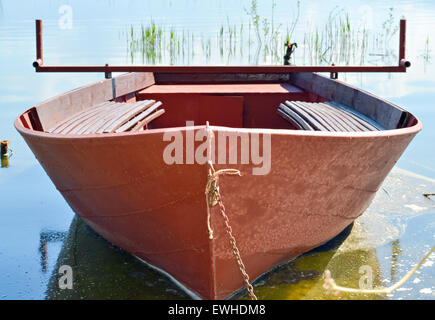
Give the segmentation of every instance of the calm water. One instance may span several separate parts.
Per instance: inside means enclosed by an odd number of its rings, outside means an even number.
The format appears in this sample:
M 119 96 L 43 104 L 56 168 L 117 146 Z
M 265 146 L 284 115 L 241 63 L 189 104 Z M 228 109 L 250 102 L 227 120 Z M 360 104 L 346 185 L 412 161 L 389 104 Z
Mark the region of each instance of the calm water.
M 129 35 L 132 25 L 135 33 L 152 21 L 165 30 L 185 37 L 186 55 L 164 51 L 158 63 L 233 64 L 272 63 L 271 54 L 256 54 L 254 45 L 246 47 L 239 37 L 242 23 L 246 42 L 251 1 L 180 1 L 24 1 L 0 0 L 0 140 L 10 139 L 13 155 L 0 171 L 0 299 L 91 298 L 188 298 L 185 294 L 163 276 L 137 262 L 127 254 L 109 244 L 89 230 L 80 219 L 73 219 L 74 214 L 54 187 L 25 143 L 13 127 L 15 117 L 30 106 L 54 95 L 102 78 L 102 74 L 36 74 L 31 64 L 35 56 L 34 19 L 44 19 L 44 60 L 46 64 L 140 64 L 147 61 L 140 53 L 130 51 Z M 435 201 L 424 198 L 422 193 L 435 193 L 435 64 L 435 3 L 431 1 L 339 1 L 332 0 L 326 4 L 322 1 L 301 1 L 299 17 L 291 40 L 299 43 L 294 62 L 298 64 L 309 63 L 304 50 L 304 38 L 307 30 L 322 29 L 327 22 L 329 12 L 336 10 L 347 12 L 353 29 L 365 28 L 370 35 L 386 33 L 382 26 L 389 16 L 389 8 L 394 7 L 393 14 L 395 25 L 403 15 L 408 21 L 407 55 L 412 65 L 407 74 L 340 75 L 340 78 L 388 99 L 406 108 L 422 120 L 424 128 L 411 144 L 397 164 L 397 169 L 388 178 L 372 206 L 355 224 L 351 234 L 339 248 L 332 245 L 299 258 L 257 281 L 256 290 L 260 298 L 291 299 L 343 299 L 360 298 L 393 299 L 434 299 L 435 285 L 434 257 L 400 290 L 389 296 L 328 296 L 322 288 L 322 273 L 328 268 L 339 284 L 357 288 L 362 264 L 372 266 L 375 285 L 389 286 L 405 274 L 435 244 Z M 276 1 L 273 22 L 276 29 L 284 33 L 296 17 L 296 1 Z M 74 290 L 58 290 L 56 270 L 63 264 L 70 264 L 77 268 Z M 379 64 L 395 57 L 391 55 L 383 56 L 369 35 L 365 64 Z M 220 26 L 237 26 L 237 36 L 232 48 L 234 53 L 229 55 L 231 44 L 226 36 L 222 55 L 219 45 Z M 58 11 L 64 4 L 72 7 L 72 27 L 64 29 L 59 21 L 63 14 Z M 272 22 L 272 7 L 270 1 L 258 1 L 258 14 Z M 396 33 L 390 40 L 393 51 L 399 46 Z M 251 35 L 254 41 L 255 29 L 251 24 Z M 190 43 L 187 39 L 187 34 L 195 36 Z M 358 47 L 349 54 L 360 53 Z

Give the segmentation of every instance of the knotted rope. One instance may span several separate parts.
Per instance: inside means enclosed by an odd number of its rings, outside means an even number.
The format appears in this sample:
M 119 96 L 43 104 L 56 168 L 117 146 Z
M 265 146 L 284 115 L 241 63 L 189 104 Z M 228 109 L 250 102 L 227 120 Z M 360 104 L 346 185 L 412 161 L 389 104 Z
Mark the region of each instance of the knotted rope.
M 207 219 L 209 235 L 209 239 L 212 240 L 213 238 L 213 230 L 211 226 L 211 207 L 215 206 L 221 202 L 221 197 L 219 191 L 219 175 L 236 175 L 241 176 L 241 171 L 234 169 L 222 169 L 217 171 L 215 170 L 211 161 L 208 162 L 209 166 L 210 166 L 208 176 L 208 180 L 205 191 L 207 207 Z

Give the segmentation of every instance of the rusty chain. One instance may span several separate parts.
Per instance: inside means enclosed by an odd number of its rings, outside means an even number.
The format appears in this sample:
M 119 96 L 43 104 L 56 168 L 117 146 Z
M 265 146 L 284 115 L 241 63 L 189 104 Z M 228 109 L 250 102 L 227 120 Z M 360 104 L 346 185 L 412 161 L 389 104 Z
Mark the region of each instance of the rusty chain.
M 229 241 L 232 248 L 233 255 L 236 260 L 244 281 L 249 295 L 252 300 L 258 300 L 254 292 L 253 287 L 250 282 L 249 275 L 247 274 L 245 266 L 243 262 L 233 234 L 229 219 L 226 213 L 225 207 L 222 201 L 218 183 L 219 175 L 227 174 L 232 175 L 241 175 L 239 170 L 231 169 L 224 169 L 216 171 L 215 170 L 211 161 L 209 161 L 210 170 L 209 171 L 208 180 L 205 192 L 206 196 L 207 210 L 207 219 L 209 234 L 209 238 L 213 240 L 213 231 L 211 227 L 211 207 L 219 205 L 220 211 L 225 223 L 226 231 L 229 237 Z
M 238 248 L 236 242 L 236 240 L 232 233 L 232 229 L 229 223 L 229 219 L 225 212 L 225 207 L 221 199 L 219 193 L 219 202 L 220 212 L 224 220 L 226 228 L 227 233 L 229 236 L 229 241 L 232 247 L 233 254 L 238 264 L 241 273 L 243 278 L 250 297 L 253 300 L 258 300 L 254 292 L 253 287 L 250 282 L 249 275 L 247 274 L 245 266 L 243 262 Z

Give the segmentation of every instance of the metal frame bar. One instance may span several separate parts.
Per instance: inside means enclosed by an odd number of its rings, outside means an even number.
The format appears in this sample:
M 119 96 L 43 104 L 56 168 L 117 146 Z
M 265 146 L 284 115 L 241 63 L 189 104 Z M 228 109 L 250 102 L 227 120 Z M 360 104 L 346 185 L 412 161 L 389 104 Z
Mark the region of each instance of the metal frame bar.
M 341 72 L 351 72 L 364 73 L 369 72 L 373 73 L 380 72 L 406 72 L 406 69 L 412 64 L 405 58 L 406 44 L 406 20 L 401 19 L 400 22 L 400 31 L 399 58 L 398 65 L 394 66 L 297 66 L 293 65 L 279 66 L 149 66 L 145 65 L 141 66 L 134 65 L 116 66 L 110 66 L 107 64 L 103 66 L 73 66 L 69 65 L 61 66 L 48 66 L 43 64 L 43 43 L 42 20 L 36 20 L 36 59 L 33 63 L 36 72 L 104 72 L 106 78 L 110 78 L 112 72 L 143 72 L 166 73 L 185 73 L 218 74 L 251 74 L 274 73 L 278 74 L 282 73 L 303 72 L 328 72 L 335 77 Z

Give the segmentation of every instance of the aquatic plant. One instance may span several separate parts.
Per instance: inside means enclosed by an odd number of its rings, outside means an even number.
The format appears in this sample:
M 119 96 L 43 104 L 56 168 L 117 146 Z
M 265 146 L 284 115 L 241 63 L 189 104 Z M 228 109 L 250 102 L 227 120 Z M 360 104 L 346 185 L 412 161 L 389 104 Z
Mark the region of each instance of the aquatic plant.
M 428 35 L 425 41 L 424 48 L 424 50 L 421 56 L 422 56 L 425 63 L 426 64 L 430 62 L 431 61 L 431 57 L 432 51 L 430 47 L 430 39 L 429 35 Z
M 210 35 L 197 34 L 189 30 L 180 30 L 172 26 L 157 25 L 154 21 L 136 26 L 131 25 L 125 33 L 127 40 L 127 51 L 131 63 L 136 62 L 137 58 L 141 58 L 142 63 L 151 64 L 167 63 L 172 64 L 191 64 L 194 58 L 198 53 L 202 63 L 223 63 L 230 64 L 237 59 L 242 59 L 248 64 L 283 64 L 286 42 L 296 42 L 296 38 L 304 40 L 294 55 L 292 63 L 298 58 L 301 65 L 329 65 L 334 63 L 343 65 L 384 64 L 390 64 L 397 60 L 396 51 L 391 44 L 398 31 L 398 27 L 393 8 L 388 9 L 386 20 L 381 24 L 380 32 L 372 32 L 368 30 L 365 23 L 351 21 L 350 14 L 337 6 L 329 13 L 327 21 L 322 25 L 308 25 L 304 27 L 304 32 L 296 36 L 295 31 L 299 22 L 300 12 L 300 2 L 296 2 L 296 6 L 292 11 L 294 15 L 287 25 L 284 33 L 282 23 L 277 24 L 275 17 L 276 1 L 271 2 L 271 17 L 260 16 L 257 0 L 252 0 L 248 9 L 244 9 L 247 16 L 248 22 L 232 23 L 227 15 L 225 23 L 219 25 L 215 32 Z M 430 57 L 430 50 L 427 43 L 426 56 Z
M 253 25 L 254 26 L 259 44 L 261 44 L 260 22 L 262 20 L 261 19 L 257 11 L 257 2 L 256 0 L 252 0 L 250 9 L 248 10 L 245 9 L 246 13 L 248 14 Z

